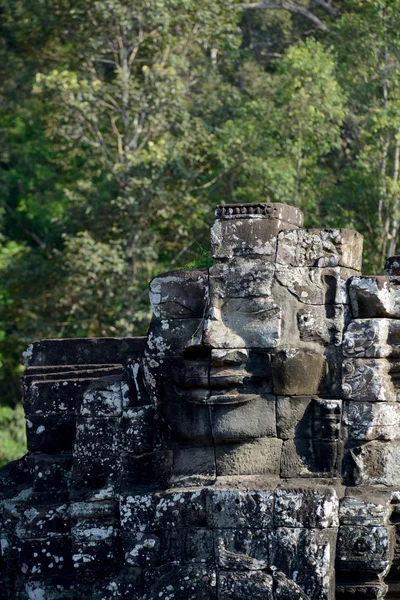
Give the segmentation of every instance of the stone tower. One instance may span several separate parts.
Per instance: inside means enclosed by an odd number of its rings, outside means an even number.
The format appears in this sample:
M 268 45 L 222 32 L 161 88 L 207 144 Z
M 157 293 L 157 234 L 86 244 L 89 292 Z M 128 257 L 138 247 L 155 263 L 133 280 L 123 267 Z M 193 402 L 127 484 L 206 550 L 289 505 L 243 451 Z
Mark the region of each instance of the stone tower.
M 74 340 L 46 340 L 32 344 L 25 352 L 24 401 L 27 420 L 28 455 L 0 470 L 1 592 L 5 600 L 112 600 L 249 600 L 310 600 L 387 599 L 400 597 L 398 526 L 400 510 L 400 410 L 397 395 L 400 349 L 400 263 L 390 258 L 385 277 L 361 277 L 362 238 L 357 232 L 339 229 L 304 229 L 301 211 L 280 203 L 217 206 L 215 223 L 211 230 L 212 268 L 171 271 L 153 279 L 149 286 L 153 317 L 146 338 Z

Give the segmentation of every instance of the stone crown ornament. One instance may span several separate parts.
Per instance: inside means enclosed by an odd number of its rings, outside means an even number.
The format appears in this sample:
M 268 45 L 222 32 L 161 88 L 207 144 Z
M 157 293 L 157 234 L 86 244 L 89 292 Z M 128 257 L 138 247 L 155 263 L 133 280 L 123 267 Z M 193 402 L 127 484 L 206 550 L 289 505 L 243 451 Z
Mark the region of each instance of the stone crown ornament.
M 400 402 L 400 257 L 389 257 L 384 276 L 361 276 L 362 235 L 347 229 L 303 229 L 303 215 L 296 207 L 269 202 L 218 206 L 211 234 L 212 266 L 208 269 L 176 270 L 162 274 L 149 282 L 153 315 L 146 338 L 42 340 L 29 345 L 22 356 L 26 369 L 23 382 L 28 444 L 28 455 L 0 469 L 0 587 L 3 600 L 249 600 L 311 600 L 388 599 L 400 597 Z

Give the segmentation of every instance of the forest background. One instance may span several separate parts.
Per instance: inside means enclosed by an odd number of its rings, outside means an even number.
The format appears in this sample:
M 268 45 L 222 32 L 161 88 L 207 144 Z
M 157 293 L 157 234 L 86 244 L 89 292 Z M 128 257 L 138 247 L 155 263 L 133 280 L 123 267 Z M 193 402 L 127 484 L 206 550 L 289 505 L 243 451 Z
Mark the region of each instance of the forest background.
M 0 465 L 25 452 L 19 357 L 26 343 L 40 338 L 139 335 L 146 332 L 149 318 L 148 281 L 159 272 L 206 260 L 214 206 L 220 203 L 273 201 L 291 203 L 305 211 L 307 226 L 350 227 L 365 235 L 364 272 L 380 273 L 386 256 L 396 253 L 400 222 L 400 0 L 283 0 L 249 3 L 232 0 L 0 0 Z

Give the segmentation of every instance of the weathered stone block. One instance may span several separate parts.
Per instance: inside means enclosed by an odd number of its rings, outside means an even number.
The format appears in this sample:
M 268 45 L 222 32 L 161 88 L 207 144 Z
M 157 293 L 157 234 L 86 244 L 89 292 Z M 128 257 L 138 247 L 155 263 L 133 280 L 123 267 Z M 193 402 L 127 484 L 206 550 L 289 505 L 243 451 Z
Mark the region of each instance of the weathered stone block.
M 274 600 L 309 600 L 309 598 L 301 588 L 294 581 L 290 579 L 283 573 L 278 571 L 273 571 L 274 589 Z
M 297 228 L 302 219 L 300 211 L 290 213 L 284 208 L 280 214 L 276 212 L 274 216 L 262 215 L 246 215 L 242 219 L 240 215 L 236 215 L 232 218 L 224 218 L 216 220 L 211 230 L 211 249 L 213 258 L 231 258 L 235 256 L 262 256 L 272 262 L 275 256 L 276 240 L 279 231 Z
M 126 598 L 123 582 L 118 578 L 103 576 L 99 582 L 99 580 L 95 580 L 89 584 L 87 582 L 87 578 L 79 578 L 75 587 L 74 585 L 75 593 L 74 600 L 77 598 L 80 600 L 125 600 Z M 129 596 L 132 600 L 136 600 L 137 596 Z M 51 597 L 49 600 L 53 600 Z
M 399 255 L 395 255 L 390 257 L 386 260 L 384 271 L 385 275 L 392 276 L 396 276 L 400 275 L 400 257 Z
M 354 358 L 344 360 L 343 365 L 342 393 L 344 397 L 352 400 L 363 401 L 396 401 L 396 393 L 390 373 L 391 363 L 384 359 L 361 359 Z
M 216 469 L 215 452 L 213 446 L 207 446 L 196 448 L 180 448 L 174 450 L 173 473 L 169 484 L 175 486 L 200 485 L 210 485 L 215 482 L 216 476 Z
M 385 572 L 390 565 L 391 543 L 391 528 L 380 526 L 364 526 L 360 527 L 343 525 L 339 528 L 337 555 L 338 565 L 341 571 L 379 573 Z
M 106 486 L 111 479 L 116 478 L 121 460 L 121 455 L 119 451 L 118 418 L 78 418 L 77 433 L 74 450 L 73 489 L 88 487 L 94 489 L 100 489 Z
M 363 358 L 377 358 L 396 357 L 400 355 L 400 320 L 380 318 L 381 319 L 361 319 L 353 320 L 348 327 L 344 335 L 343 348 L 343 352 L 346 357 Z
M 174 431 L 178 439 L 185 440 L 186 443 L 197 445 L 207 445 L 213 443 L 212 431 L 209 413 L 209 408 L 206 403 L 198 404 L 182 400 L 179 402 L 163 403 L 160 407 L 160 413 L 167 423 L 173 423 Z
M 147 568 L 157 566 L 160 564 L 160 541 L 159 536 L 149 532 L 132 531 L 134 532 L 122 532 L 122 543 L 126 565 L 133 566 L 137 566 Z
M 239 365 L 243 365 L 247 363 L 249 359 L 249 350 L 245 349 L 237 349 L 233 350 L 225 349 L 211 349 L 211 359 L 213 367 L 222 366 Z M 266 358 L 266 365 L 268 354 L 263 353 Z
M 223 529 L 214 531 L 214 535 L 217 565 L 222 569 L 245 570 L 259 567 L 259 562 L 263 563 L 266 567 L 268 564 L 268 540 L 269 530 L 251 529 Z
M 80 413 L 82 416 L 105 417 L 116 417 L 121 415 L 122 409 L 121 377 L 114 377 L 101 379 L 91 384 L 83 394 L 82 405 Z
M 62 381 L 45 381 L 47 380 L 38 381 L 32 380 L 24 385 L 24 408 L 27 415 L 41 414 L 43 419 L 50 413 L 74 413 L 80 402 L 83 391 L 91 380 L 76 380 L 75 379 Z
M 141 493 L 143 494 L 129 495 L 121 495 L 119 500 L 120 504 L 120 516 L 121 526 L 124 531 L 154 531 L 156 526 L 155 517 L 155 511 L 156 499 L 152 493 Z
M 311 342 L 319 344 L 323 346 L 336 345 L 337 347 L 341 344 L 343 331 L 350 321 L 352 317 L 350 309 L 348 305 L 308 305 L 298 311 L 296 317 L 300 342 Z
M 26 419 L 27 446 L 29 451 L 33 452 L 58 453 L 64 451 L 72 451 L 75 435 L 75 415 L 68 412 L 62 413 L 48 413 L 45 415 L 29 415 Z
M 188 491 L 175 491 L 168 493 L 131 495 L 121 496 L 120 501 L 121 524 L 124 530 L 153 531 L 159 528 L 168 529 L 182 527 L 205 527 L 206 520 L 205 496 L 204 491 Z
M 37 494 L 44 494 L 48 495 L 49 501 L 43 500 L 41 504 L 46 502 L 53 503 L 56 494 L 68 492 L 72 465 L 72 455 L 64 454 L 56 456 L 52 454 L 35 454 L 28 454 L 25 460 L 31 476 L 32 491 Z
M 366 276 L 362 277 L 353 277 L 350 282 L 349 287 L 349 291 L 353 313 L 355 318 L 368 318 L 379 317 L 400 318 L 400 290 L 398 278 L 393 278 L 381 276 Z
M 70 533 L 70 512 L 67 503 L 62 505 L 44 506 L 35 506 L 27 507 L 22 513 L 20 519 L 16 528 L 16 532 L 19 538 L 23 539 L 28 538 L 38 538 L 50 536 L 58 534 L 66 534 Z
M 238 219 L 253 219 L 280 220 L 302 228 L 304 217 L 303 213 L 297 208 L 291 205 L 274 202 L 259 202 L 261 203 L 243 204 L 226 204 L 218 205 L 215 210 L 215 216 L 217 220 L 226 220 L 235 221 Z
M 390 494 L 383 492 L 374 492 L 369 488 L 362 493 L 357 494 L 356 488 L 353 493 L 357 496 L 346 496 L 340 500 L 339 515 L 341 525 L 349 525 L 357 527 L 362 526 L 385 526 L 389 524 L 392 507 L 390 504 Z
M 349 269 L 344 267 L 328 267 L 324 268 L 312 267 L 301 267 L 293 268 L 291 265 L 281 264 L 276 265 L 275 276 L 278 282 L 286 288 L 300 303 L 315 305 L 338 304 L 349 304 L 348 285 L 348 280 L 358 272 L 353 269 Z
M 243 598 L 252 598 L 252 600 L 274 600 L 273 589 L 273 580 L 272 576 L 262 571 L 252 571 L 241 573 L 229 571 L 225 572 L 221 572 L 218 578 L 219 584 L 219 600 L 239 600 Z
M 215 565 L 213 532 L 205 528 L 179 528 L 177 529 L 164 529 L 160 531 L 161 543 L 161 559 L 162 563 L 187 564 L 191 563 L 194 564 Z
M 142 600 L 162 598 L 166 600 L 204 600 L 217 600 L 216 573 L 212 567 L 197 565 L 169 565 L 153 570 L 148 570 L 144 572 L 144 588 L 145 594 L 138 599 Z
M 346 428 L 346 434 L 349 441 L 353 444 L 358 441 L 387 440 L 395 440 L 400 439 L 400 404 L 396 403 L 382 402 L 357 402 L 349 401 L 344 403 L 343 422 Z
M 296 396 L 292 397 L 277 397 L 277 427 L 278 437 L 285 439 L 292 439 L 296 438 L 337 439 L 339 435 L 341 411 L 341 401 L 334 399 L 323 399 L 310 396 Z
M 279 474 L 281 453 L 282 445 L 282 441 L 275 438 L 263 438 L 248 442 L 237 444 L 232 444 L 221 446 L 216 446 L 216 451 L 217 475 L 221 476 L 230 475 L 261 474 Z
M 341 388 L 342 380 L 342 369 L 343 355 L 341 345 L 331 345 L 324 348 L 324 355 L 326 359 L 326 370 L 323 376 L 321 383 L 322 394 L 333 397 L 342 397 L 342 392 Z
M 72 538 L 74 543 L 79 544 L 81 543 L 102 541 L 106 540 L 113 544 L 116 537 L 116 531 L 115 527 L 116 523 L 114 520 L 94 518 L 81 518 L 72 526 Z
M 346 267 L 357 271 L 361 271 L 362 255 L 362 236 L 355 231 L 343 229 L 322 230 L 318 229 L 300 229 L 291 231 L 283 231 L 278 235 L 277 254 L 277 264 L 299 267 Z
M 266 490 L 252 491 L 250 490 L 228 489 L 222 490 L 209 490 L 206 497 L 207 515 L 207 524 L 214 529 L 233 529 L 237 527 L 243 529 L 261 529 L 265 530 L 273 527 L 273 492 Z
M 41 340 L 27 346 L 22 355 L 22 362 L 24 366 L 71 365 L 120 364 L 122 363 L 126 355 L 142 352 L 146 343 L 146 337 L 107 338 L 103 338 L 75 339 L 74 338 L 64 339 Z
M 78 576 L 97 579 L 106 577 L 113 573 L 118 567 L 118 558 L 119 554 L 113 539 L 110 538 L 102 540 L 94 540 L 83 542 L 77 542 L 73 544 L 73 552 L 72 556 L 74 569 Z
M 153 406 L 139 406 L 139 407 L 126 410 L 122 415 L 119 423 L 119 427 L 121 438 L 121 447 L 127 452 L 137 453 L 146 452 L 151 452 L 154 448 L 155 423 L 154 418 L 155 414 Z
M 280 487 L 275 490 L 274 495 L 274 525 L 277 527 L 313 528 L 324 529 L 330 527 L 337 527 L 339 523 L 338 517 L 339 507 L 339 502 L 336 490 L 331 488 L 319 486 L 314 488 L 293 489 Z
M 150 283 L 150 300 L 155 317 L 162 319 L 203 318 L 208 293 L 208 271 L 205 269 L 194 269 L 192 270 L 176 270 L 167 272 L 154 278 Z
M 38 599 L 53 600 L 76 600 L 77 590 L 75 585 L 71 581 L 71 577 L 69 578 L 61 575 L 51 580 L 44 580 L 43 577 L 38 580 L 28 581 L 24 583 L 21 581 L 16 583 L 17 587 L 15 600 Z M 14 596 L 9 596 L 5 595 L 5 600 L 14 600 Z M 87 600 L 82 597 L 80 600 Z
M 150 395 L 145 383 L 144 367 L 143 362 L 143 355 L 139 359 L 128 359 L 124 365 L 124 377 L 125 381 L 121 382 L 122 400 L 122 405 L 124 411 L 139 406 L 147 405 L 151 404 L 151 400 Z M 155 380 L 153 376 L 152 380 Z
M 390 486 L 396 486 L 400 485 L 400 474 L 399 470 L 400 458 L 400 442 L 396 441 L 384 442 L 375 440 L 350 449 L 345 453 L 344 460 L 345 476 L 347 481 L 354 485 L 373 485 L 380 484 Z
M 312 434 L 313 406 L 313 400 L 312 396 L 296 396 L 292 397 L 277 397 L 277 433 L 278 437 L 285 440 L 297 437 L 302 438 L 309 438 Z
M 135 454 L 127 452 L 122 453 L 120 459 L 121 466 L 117 468 L 113 467 L 111 473 L 113 480 L 117 478 L 118 489 L 122 492 L 128 491 L 137 486 L 150 486 L 151 489 L 156 486 L 162 489 L 166 487 L 171 478 L 173 467 L 173 450 L 157 451 L 145 453 Z M 107 477 L 106 482 L 110 480 L 110 476 Z M 117 460 L 116 466 L 119 464 Z
M 234 350 L 224 349 L 212 349 L 211 365 L 209 375 L 210 385 L 217 394 L 219 387 L 227 392 L 229 387 L 237 387 L 240 383 L 240 390 L 248 394 L 255 393 L 259 394 L 272 392 L 271 358 L 268 350 L 260 349 L 238 349 Z M 236 364 L 230 364 L 235 359 L 232 357 L 236 357 Z
M 266 262 L 264 258 L 260 258 L 249 260 L 248 258 L 236 257 L 232 259 L 216 260 L 210 270 L 210 293 L 211 297 L 227 298 L 240 297 L 264 297 L 271 295 L 271 289 L 275 268 L 272 263 Z
M 153 317 L 148 337 L 144 363 L 144 367 L 146 370 L 146 362 L 151 364 L 152 369 L 163 364 L 158 361 L 166 356 L 178 356 L 182 355 L 183 351 L 194 344 L 196 336 L 201 332 L 203 323 L 201 318 L 181 319 L 157 319 Z M 145 377 L 149 374 L 145 372 Z
M 79 418 L 77 424 L 77 430 L 75 450 L 76 458 L 78 462 L 101 466 L 102 463 L 113 463 L 117 458 L 117 450 L 119 446 L 118 429 L 119 419 L 108 417 L 91 418 Z
M 333 597 L 334 581 L 334 566 L 337 530 L 335 528 L 321 529 L 292 528 L 280 527 L 273 530 L 270 536 L 270 565 L 282 571 L 291 579 L 292 577 L 309 598 L 315 598 L 329 600 Z
M 301 439 L 296 438 L 292 440 L 287 440 L 283 443 L 281 467 L 280 473 L 282 478 L 301 476 L 301 477 L 324 476 L 336 477 L 340 474 L 340 470 L 342 455 L 342 443 L 338 441 L 325 440 Z
M 108 490 L 104 490 L 93 495 L 96 499 L 96 500 L 73 502 L 70 507 L 72 520 L 79 521 L 83 519 L 101 519 L 106 521 L 113 522 L 118 519 L 118 510 L 117 501 L 108 499 Z
M 72 504 L 72 537 L 74 566 L 77 572 L 91 576 L 96 575 L 102 577 L 112 572 L 121 558 L 121 554 L 116 507 L 114 502 L 84 502 Z
M 25 575 L 32 576 L 39 574 L 43 577 L 60 574 L 71 571 L 72 566 L 71 555 L 71 540 L 70 536 L 64 535 L 55 535 L 51 537 L 38 539 L 21 540 L 19 546 L 19 565 L 21 570 Z
M 379 600 L 384 599 L 389 587 L 384 582 L 376 581 L 369 583 L 344 582 L 340 579 L 336 586 L 336 600 L 349 600 L 349 598 L 359 598 L 363 600 Z M 338 576 L 342 577 L 341 572 Z

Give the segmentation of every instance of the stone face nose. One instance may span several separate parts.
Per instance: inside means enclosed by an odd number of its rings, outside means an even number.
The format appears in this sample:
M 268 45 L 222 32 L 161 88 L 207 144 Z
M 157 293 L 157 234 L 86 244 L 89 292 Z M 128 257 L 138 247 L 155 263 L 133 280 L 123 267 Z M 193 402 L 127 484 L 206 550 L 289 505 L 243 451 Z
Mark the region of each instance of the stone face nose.
M 213 298 L 210 307 L 207 317 L 204 322 L 203 329 L 203 343 L 207 348 L 218 349 L 232 349 L 243 348 L 245 344 L 243 339 L 233 331 L 233 330 L 226 326 L 222 319 L 222 315 L 220 303 L 218 298 Z

